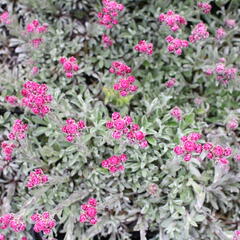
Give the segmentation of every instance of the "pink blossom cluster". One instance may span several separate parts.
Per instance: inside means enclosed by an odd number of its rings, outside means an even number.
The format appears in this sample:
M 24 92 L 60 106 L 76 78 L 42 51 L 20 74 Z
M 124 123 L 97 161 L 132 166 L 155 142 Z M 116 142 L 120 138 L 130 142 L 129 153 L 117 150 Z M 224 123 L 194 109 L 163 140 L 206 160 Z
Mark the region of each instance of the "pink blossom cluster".
M 102 2 L 104 7 L 103 7 L 101 12 L 98 13 L 99 24 L 103 25 L 104 26 L 109 29 L 113 27 L 113 25 L 119 24 L 117 18 L 120 12 L 124 10 L 124 6 L 123 5 L 118 3 L 115 1 L 107 0 L 103 0 Z
M 41 232 L 42 230 L 44 234 L 50 234 L 50 233 L 55 226 L 56 225 L 56 221 L 52 218 L 49 212 L 44 212 L 41 214 L 37 213 L 32 215 L 31 218 L 32 221 L 35 222 L 33 230 L 36 232 Z
M 105 48 L 109 47 L 113 45 L 113 42 L 110 37 L 105 34 L 103 35 L 102 36 L 102 41 L 103 45 Z
M 5 235 L 1 234 L 0 235 L 0 240 L 6 240 Z
M 198 153 L 198 154 L 202 152 L 202 145 L 196 142 L 202 138 L 201 134 L 197 133 L 189 133 L 191 134 L 182 137 L 181 140 L 182 145 L 178 145 L 174 147 L 174 152 L 178 155 L 183 155 L 184 157 L 184 161 L 190 161 L 193 153 Z
M 234 80 L 236 77 L 237 72 L 237 68 L 229 67 L 227 68 L 224 63 L 217 63 L 215 68 L 214 71 L 216 75 L 218 81 L 223 84 L 229 84 L 227 83 L 231 80 Z
M 183 40 L 176 38 L 173 37 L 169 35 L 170 36 L 168 36 L 164 39 L 169 43 L 168 48 L 167 46 L 169 52 L 171 53 L 175 53 L 177 55 L 181 55 L 182 53 L 182 48 L 184 48 L 188 47 L 188 42 L 187 40 Z
M 23 86 L 21 93 L 23 95 L 22 104 L 24 106 L 29 107 L 32 112 L 33 113 L 40 116 L 40 117 L 44 117 L 50 110 L 50 108 L 46 105 L 48 104 L 52 101 L 53 97 L 52 96 L 47 94 L 48 88 L 46 84 L 40 84 L 33 81 L 27 81 Z
M 112 173 L 119 172 L 117 171 L 122 171 L 124 170 L 124 166 L 123 163 L 126 162 L 127 158 L 126 154 L 122 154 L 118 156 L 115 155 L 107 159 L 102 161 L 102 167 L 107 169 Z
M 113 63 L 112 61 L 111 68 L 110 67 L 109 72 L 115 74 L 119 76 L 124 76 L 132 72 L 132 71 L 131 67 L 129 67 L 125 64 L 119 61 L 114 61 Z
M 222 28 L 218 28 L 216 31 L 216 36 L 215 36 L 217 40 L 222 40 L 226 35 L 226 33 L 224 29 Z
M 148 55 L 152 55 L 153 53 L 153 45 L 152 43 L 148 43 L 144 40 L 142 40 L 133 48 L 137 51 L 142 53 L 146 53 Z
M 41 35 L 36 38 L 32 39 L 32 45 L 36 48 L 38 48 L 39 47 L 42 42 L 43 44 L 43 38 L 40 36 L 45 33 L 46 33 L 48 29 L 48 25 L 45 23 L 42 25 L 40 25 L 39 21 L 36 19 L 31 22 L 32 23 L 27 24 L 26 28 L 26 32 L 32 34 Z
M 4 159 L 7 161 L 11 161 L 12 159 L 13 152 L 16 147 L 16 145 L 12 143 L 4 141 L 4 143 L 3 141 L 1 145 L 2 151 L 3 156 L 4 154 Z
M 10 133 L 8 136 L 9 140 L 17 140 L 24 139 L 26 136 L 26 132 L 28 128 L 28 125 L 23 123 L 22 120 L 16 119 L 18 120 L 15 120 L 14 124 Z
M 227 124 L 227 128 L 231 130 L 236 130 L 238 127 L 239 126 L 238 121 L 236 118 L 232 118 L 234 119 L 230 119 Z
M 73 57 L 68 58 L 64 57 L 61 57 L 59 61 L 63 66 L 64 71 L 67 78 L 71 78 L 73 77 L 73 73 L 78 71 L 79 70 L 79 66 L 78 66 L 76 58 L 72 56 Z
M 214 146 L 212 143 L 206 143 L 203 145 L 203 149 L 208 152 L 207 154 L 207 158 L 211 159 L 215 159 L 218 162 L 224 165 L 229 164 L 229 162 L 227 158 L 225 157 L 229 157 L 232 153 L 232 149 L 229 147 L 227 147 L 225 148 L 219 145 Z
M 0 23 L 6 24 L 10 24 L 9 15 L 10 14 L 6 11 L 4 12 L 0 15 Z
M 209 32 L 207 31 L 207 27 L 204 23 L 200 22 L 202 23 L 198 23 L 193 29 L 190 36 L 189 37 L 189 41 L 192 43 L 196 43 L 198 41 L 205 39 L 209 37 Z
M 81 209 L 85 212 L 81 214 L 79 218 L 79 222 L 83 223 L 84 222 L 89 222 L 91 224 L 96 224 L 97 222 L 97 216 L 96 218 L 97 212 L 97 208 L 96 210 L 97 203 L 96 199 L 92 198 L 90 198 L 87 203 L 88 204 L 82 204 L 81 207 Z
M 171 88 L 175 86 L 176 82 L 176 78 L 173 78 L 169 79 L 166 83 L 165 81 L 165 85 L 167 88 Z
M 34 76 L 38 74 L 39 72 L 39 68 L 37 66 L 33 66 L 31 72 L 32 75 Z
M 182 26 L 187 24 L 187 23 L 186 19 L 178 14 L 175 14 L 175 12 L 171 10 L 170 10 L 165 14 L 160 14 L 159 19 L 160 22 L 165 22 L 173 32 L 175 32 L 179 30 Z
M 235 232 L 234 230 L 234 235 L 232 240 L 240 240 L 240 230 L 236 230 Z
M 80 131 L 84 129 L 86 126 L 85 122 L 82 120 L 81 120 L 77 122 L 73 119 L 70 118 L 66 120 L 66 126 L 65 124 L 62 128 L 62 132 L 67 134 L 66 139 L 68 142 L 72 142 L 74 141 L 76 137 L 80 135 Z
M 171 116 L 177 120 L 178 121 L 182 120 L 182 110 L 178 107 L 177 106 L 173 108 L 170 112 Z
M 197 133 L 192 133 L 187 136 L 183 136 L 181 139 L 182 145 L 178 145 L 174 148 L 174 152 L 178 155 L 183 155 L 184 157 L 184 161 L 190 161 L 193 154 L 201 154 L 203 150 L 204 151 L 205 151 L 207 155 L 206 155 L 208 159 L 213 159 L 217 162 L 223 165 L 225 165 L 229 164 L 229 162 L 227 158 L 228 157 L 232 154 L 232 150 L 229 146 L 225 148 L 219 145 L 215 145 L 211 143 L 208 142 L 204 144 L 197 143 L 197 141 L 201 139 L 201 134 Z
M 48 176 L 44 174 L 42 169 L 36 169 L 32 172 L 31 172 L 26 186 L 29 188 L 32 188 L 39 185 L 44 184 L 47 182 L 48 182 Z
M 204 12 L 202 13 L 209 14 L 212 8 L 212 6 L 208 3 L 201 2 L 196 5 Z
M 233 19 L 226 19 L 225 21 L 225 25 L 229 28 L 234 28 L 236 25 L 236 21 Z
M 5 99 L 5 101 L 12 105 L 16 106 L 18 103 L 18 98 L 15 96 L 6 96 Z
M 129 76 L 124 78 L 119 79 L 117 83 L 114 84 L 113 89 L 117 91 L 118 91 L 121 96 L 126 96 L 130 93 L 133 93 L 137 91 L 138 87 L 135 85 L 132 84 L 135 82 L 135 77 L 133 76 Z
M 26 229 L 26 225 L 23 221 L 22 217 L 19 217 L 13 214 L 9 213 L 0 217 L 0 229 L 5 229 L 10 228 L 15 232 L 20 232 L 25 230 Z
M 143 132 L 139 130 L 140 128 L 138 124 L 135 124 L 130 116 L 125 116 L 123 119 L 120 114 L 121 113 L 115 112 L 112 115 L 112 119 L 111 121 L 107 121 L 106 126 L 109 129 L 113 129 L 112 136 L 115 139 L 120 139 L 123 135 L 127 138 L 129 142 L 133 144 L 137 144 L 142 148 L 148 147 L 148 143 Z

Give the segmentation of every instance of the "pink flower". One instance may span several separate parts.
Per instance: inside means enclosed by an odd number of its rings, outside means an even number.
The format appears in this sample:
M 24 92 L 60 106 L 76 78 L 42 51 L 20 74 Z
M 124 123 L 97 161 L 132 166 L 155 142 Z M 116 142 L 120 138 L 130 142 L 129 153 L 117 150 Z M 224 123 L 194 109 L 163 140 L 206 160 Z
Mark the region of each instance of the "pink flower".
M 174 152 L 178 155 L 182 155 L 184 153 L 184 149 L 180 146 L 175 146 L 174 148 Z
M 166 13 L 168 14 L 160 14 L 159 19 L 160 22 L 165 22 L 166 25 L 174 32 L 178 31 L 182 26 L 187 24 L 187 22 L 184 17 L 183 17 L 179 15 L 174 13 L 174 11 L 170 10 Z
M 72 142 L 74 141 L 76 137 L 80 136 L 80 135 L 82 131 L 86 126 L 85 122 L 81 120 L 78 122 L 77 122 L 73 119 L 70 118 L 66 120 L 66 124 L 61 128 L 62 132 L 68 134 L 66 135 L 66 139 L 68 142 Z
M 10 14 L 6 11 L 4 12 L 0 15 L 0 23 L 6 24 L 10 24 L 9 15 Z
M 18 98 L 14 96 L 6 96 L 5 99 L 5 101 L 12 105 L 17 105 L 18 103 Z
M 99 24 L 103 25 L 104 26 L 108 29 L 112 28 L 114 24 L 115 25 L 119 23 L 118 22 L 117 18 L 119 14 L 119 12 L 123 11 L 124 7 L 123 5 L 118 3 L 114 1 L 108 0 L 103 0 L 102 3 L 103 3 L 103 7 L 102 11 L 98 13 Z
M 52 100 L 52 96 L 47 94 L 48 87 L 44 84 L 40 84 L 32 81 L 28 81 L 24 83 L 21 93 L 23 95 L 22 104 L 24 106 L 28 107 L 35 114 L 41 116 L 39 117 L 44 117 L 50 110 L 48 106 L 46 105 L 49 104 Z
M 198 23 L 193 29 L 190 36 L 189 37 L 189 41 L 192 43 L 197 43 L 195 42 L 203 40 L 209 37 L 209 32 L 207 31 L 207 27 L 204 23 L 200 22 L 202 23 Z
M 9 161 L 13 160 L 12 159 L 12 156 L 13 152 L 16 147 L 17 146 L 13 144 L 5 141 L 4 142 L 3 141 L 1 145 L 3 156 L 4 154 L 4 160 Z
M 23 221 L 22 217 L 19 217 L 13 214 L 6 214 L 0 217 L 0 229 L 5 229 L 10 228 L 15 232 L 21 232 L 25 230 L 26 229 L 26 225 Z
M 148 55 L 152 55 L 153 51 L 153 45 L 152 43 L 148 43 L 144 40 L 142 40 L 134 47 L 134 51 L 135 50 L 142 53 L 146 53 Z
M 90 198 L 87 204 L 82 204 L 81 209 L 85 212 L 81 214 L 79 218 L 79 222 L 84 223 L 84 222 L 88 222 L 92 224 L 96 224 L 97 222 L 97 217 L 96 219 L 97 212 L 97 208 L 96 210 L 97 203 L 96 199 L 92 198 Z
M 237 119 L 231 119 L 227 124 L 227 128 L 231 130 L 236 130 L 238 127 L 238 123 Z
M 230 28 L 234 28 L 236 25 L 236 21 L 233 19 L 226 19 L 225 22 L 226 26 Z
M 181 55 L 182 53 L 182 48 L 184 48 L 188 47 L 188 41 L 176 38 L 174 38 L 171 36 L 167 36 L 165 39 L 169 44 L 167 48 L 170 53 L 175 53 L 177 55 Z
M 165 84 L 166 87 L 169 88 L 173 88 L 171 87 L 175 86 L 176 82 L 176 78 L 172 78 L 168 80 Z
M 212 6 L 208 3 L 201 3 L 203 2 L 197 4 L 197 6 L 204 12 L 202 13 L 209 14 L 212 8 Z
M 218 28 L 216 31 L 216 39 L 218 40 L 222 40 L 226 35 L 226 33 L 224 29 L 222 28 Z
M 175 118 L 176 120 L 180 121 L 182 118 L 182 112 L 180 108 L 178 107 L 174 107 L 170 112 L 171 116 Z
M 184 161 L 186 161 L 186 162 L 191 160 L 191 154 L 186 154 L 184 157 Z
M 6 240 L 5 235 L 1 234 L 0 235 L 0 240 Z
M 110 73 L 117 74 L 115 75 L 122 76 L 126 76 L 124 75 L 128 74 L 132 72 L 132 69 L 125 64 L 119 61 L 115 61 L 113 62 L 112 63 L 110 70 L 109 68 Z
M 234 232 L 233 240 L 240 240 L 240 230 L 237 230 L 235 231 Z
M 212 151 L 214 155 L 217 155 L 215 156 L 219 157 L 223 156 L 224 152 L 224 148 L 218 145 L 214 147 Z
M 62 57 L 59 59 L 59 63 L 63 65 L 63 69 L 67 78 L 72 78 L 74 74 L 75 71 L 76 73 L 79 69 L 79 66 L 78 66 L 76 58 L 72 56 L 73 57 L 68 58 L 68 59 L 64 57 Z
M 55 226 L 56 225 L 56 221 L 51 217 L 50 213 L 46 212 L 42 213 L 44 214 L 34 214 L 31 216 L 31 220 L 35 223 L 34 224 L 33 230 L 36 232 L 41 232 L 41 231 L 45 234 L 50 234 L 52 230 Z
M 102 41 L 103 45 L 105 48 L 109 47 L 113 45 L 113 41 L 110 39 L 110 37 L 104 34 L 103 36 L 102 34 Z
M 126 162 L 127 158 L 128 157 L 124 154 L 117 156 L 115 155 L 107 159 L 102 161 L 102 167 L 106 168 L 112 173 L 118 172 L 119 171 L 123 171 L 124 169 L 123 163 Z
M 36 169 L 32 172 L 31 172 L 26 186 L 29 188 L 32 188 L 39 185 L 42 185 L 48 182 L 48 176 L 43 173 L 42 169 Z
M 130 143 L 137 143 L 140 147 L 144 148 L 148 146 L 148 143 L 145 138 L 145 134 L 141 131 L 139 131 L 139 127 L 137 124 L 133 123 L 132 118 L 129 116 L 125 116 L 123 119 L 120 114 L 121 113 L 116 112 L 112 114 L 112 121 L 108 121 L 106 125 L 109 129 L 112 129 L 112 137 L 115 139 L 119 139 L 124 136 L 125 137 L 129 140 Z

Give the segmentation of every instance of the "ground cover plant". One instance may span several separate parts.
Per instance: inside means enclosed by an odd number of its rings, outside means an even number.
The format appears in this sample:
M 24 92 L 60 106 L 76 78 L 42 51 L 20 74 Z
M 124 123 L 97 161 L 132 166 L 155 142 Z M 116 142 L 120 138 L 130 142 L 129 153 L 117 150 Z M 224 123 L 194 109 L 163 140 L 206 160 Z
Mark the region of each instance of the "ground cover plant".
M 47 240 L 129 239 L 192 240 L 240 240 L 240 182 L 239 79 L 239 10 L 240 4 L 239 0 L 217 0 L 213 1 L 187 0 L 124 0 L 115 2 L 111 0 L 0 0 L 0 141 L 1 145 L 0 164 L 0 240 Z

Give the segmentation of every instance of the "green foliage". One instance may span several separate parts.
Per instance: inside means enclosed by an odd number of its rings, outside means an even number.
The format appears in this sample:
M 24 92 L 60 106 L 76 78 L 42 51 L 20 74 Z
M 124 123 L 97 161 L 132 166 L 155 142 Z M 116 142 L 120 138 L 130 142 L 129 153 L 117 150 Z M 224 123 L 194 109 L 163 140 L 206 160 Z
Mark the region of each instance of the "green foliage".
M 23 213 L 26 221 L 35 210 L 47 210 L 55 214 L 58 224 L 56 233 L 64 233 L 64 240 L 91 239 L 104 236 L 108 239 L 132 239 L 132 231 L 140 231 L 141 239 L 182 240 L 226 240 L 230 239 L 240 220 L 239 183 L 240 179 L 239 164 L 231 160 L 229 173 L 224 173 L 211 161 L 193 161 L 186 163 L 172 153 L 172 149 L 183 135 L 195 131 L 201 132 L 207 140 L 231 146 L 237 151 L 239 147 L 239 129 L 231 134 L 225 127 L 227 118 L 233 115 L 239 117 L 239 79 L 227 87 L 219 86 L 216 79 L 204 75 L 202 70 L 207 66 L 213 66 L 220 57 L 225 57 L 229 64 L 239 68 L 239 49 L 240 45 L 238 31 L 229 30 L 226 38 L 218 45 L 213 37 L 200 44 L 193 45 L 185 50 L 182 56 L 177 57 L 167 52 L 165 37 L 170 34 L 169 30 L 157 21 L 159 14 L 171 9 L 184 16 L 190 24 L 178 36 L 186 40 L 193 26 L 201 20 L 208 24 L 210 33 L 214 37 L 215 29 L 224 25 L 225 18 L 239 19 L 239 1 L 233 0 L 212 1 L 214 4 L 213 15 L 201 15 L 196 7 L 196 1 L 188 0 L 123 0 L 126 9 L 120 18 L 120 24 L 109 31 L 116 44 L 105 50 L 100 43 L 104 29 L 97 24 L 96 14 L 101 8 L 101 1 L 77 0 L 23 0 L 13 1 L 1 0 L 1 8 L 5 3 L 21 29 L 28 21 L 36 18 L 49 24 L 49 31 L 45 38 L 45 44 L 38 50 L 30 48 L 24 36 L 18 33 L 18 28 L 8 30 L 0 28 L 1 37 L 0 64 L 0 140 L 5 140 L 14 119 L 20 118 L 29 124 L 28 139 L 25 146 L 18 150 L 15 160 L 6 166 L 2 160 L 0 164 L 4 166 L 0 180 L 2 207 L 0 213 L 13 212 Z M 36 63 L 41 70 L 34 80 L 40 83 L 46 83 L 54 97 L 53 112 L 42 119 L 25 110 L 11 107 L 3 100 L 6 95 L 15 95 L 19 98 L 22 85 L 26 79 L 31 80 L 29 59 Z M 149 148 L 142 150 L 130 145 L 124 146 L 112 140 L 105 126 L 106 121 L 114 111 L 131 115 L 147 134 Z M 121 98 L 112 89 L 114 77 L 107 72 L 113 60 L 122 60 L 133 68 L 133 74 L 136 78 L 139 91 L 133 96 Z M 60 128 L 68 117 L 85 120 L 89 129 L 81 136 L 81 142 L 72 145 L 65 140 Z M 99 203 L 99 223 L 93 226 L 78 223 L 80 207 L 89 197 L 96 197 Z M 115 154 L 124 152 L 128 154 L 129 158 L 125 165 L 125 172 L 112 177 L 105 169 L 101 168 L 101 161 Z M 49 185 L 34 190 L 28 190 L 25 186 L 27 177 L 32 169 L 42 167 L 45 173 L 52 178 Z M 58 63 L 60 56 L 76 56 L 80 66 L 79 74 L 70 79 L 66 79 Z M 154 44 L 154 54 L 150 57 L 141 57 L 132 49 L 142 38 Z M 175 106 L 179 106 L 185 112 L 182 122 L 175 122 L 168 112 Z M 164 83 L 171 77 L 176 77 L 178 86 L 167 90 Z M 158 186 L 158 192 L 155 196 L 148 193 L 149 185 L 154 183 Z M 12 232 L 7 235 L 9 240 L 19 239 L 19 234 L 15 236 Z M 193 103 L 196 97 L 203 99 L 203 103 L 198 106 Z

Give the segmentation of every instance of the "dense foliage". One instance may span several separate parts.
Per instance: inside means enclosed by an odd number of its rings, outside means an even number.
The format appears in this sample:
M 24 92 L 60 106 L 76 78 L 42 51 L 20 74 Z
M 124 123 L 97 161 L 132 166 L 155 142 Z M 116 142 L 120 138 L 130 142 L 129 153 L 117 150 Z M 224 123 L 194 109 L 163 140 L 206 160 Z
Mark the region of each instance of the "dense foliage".
M 98 13 L 102 11 L 103 3 L 99 0 L 0 0 L 0 14 L 8 10 L 10 23 L 0 22 L 0 143 L 4 142 L 0 159 L 0 217 L 10 213 L 15 214 L 16 222 L 23 222 L 27 225 L 24 231 L 18 232 L 18 225 L 0 231 L 7 239 L 62 239 L 66 240 L 85 239 L 127 239 L 194 240 L 199 239 L 224 240 L 233 239 L 234 231 L 240 228 L 240 169 L 239 148 L 240 135 L 238 120 L 240 116 L 239 76 L 236 70 L 240 68 L 239 59 L 240 35 L 238 22 L 240 2 L 236 0 L 216 0 L 210 2 L 212 9 L 206 14 L 197 0 L 118 0 L 125 8 L 119 11 L 118 22 L 110 29 L 99 23 Z M 115 61 L 124 63 L 132 69 L 131 74 L 125 66 L 125 78 L 135 76 L 135 86 L 123 93 L 115 83 L 121 83 L 121 74 L 109 70 Z M 185 142 L 180 139 L 192 133 L 200 133 L 198 141 L 192 140 L 195 151 L 191 160 L 180 152 Z M 170 9 L 184 18 L 172 30 L 165 15 L 159 20 L 159 14 L 166 14 Z M 42 29 L 43 42 L 33 41 L 34 35 L 34 19 L 38 19 Z M 195 148 L 196 144 L 203 146 L 210 141 L 219 151 L 205 152 Z M 106 123 L 119 128 L 128 122 L 122 139 L 117 135 Z M 128 116 L 142 129 L 132 130 L 133 124 Z M 39 101 L 32 97 L 41 88 Z M 224 151 L 226 158 L 217 158 L 219 152 Z M 132 143 L 127 142 L 128 134 L 133 134 Z M 236 20 L 236 24 L 229 24 L 228 19 Z M 39 219 L 47 218 L 43 225 Z M 109 122 L 115 113 L 114 123 Z M 68 60 L 72 64 L 64 65 Z M 121 113 L 121 119 L 116 113 Z

